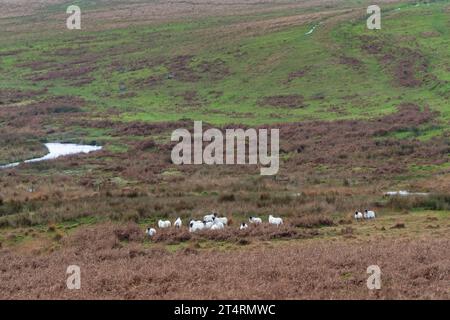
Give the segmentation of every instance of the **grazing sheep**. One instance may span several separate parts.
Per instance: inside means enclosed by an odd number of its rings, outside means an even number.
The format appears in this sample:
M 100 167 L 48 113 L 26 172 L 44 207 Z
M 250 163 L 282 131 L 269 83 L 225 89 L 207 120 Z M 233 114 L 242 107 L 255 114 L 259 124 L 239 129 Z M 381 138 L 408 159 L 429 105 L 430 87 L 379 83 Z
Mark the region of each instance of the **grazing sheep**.
M 213 225 L 212 224 L 211 230 L 220 230 L 224 229 L 224 224 L 221 222 L 216 220 Z
M 369 219 L 375 219 L 376 216 L 374 211 L 369 211 L 366 209 L 364 213 L 364 218 Z
M 360 220 L 363 219 L 363 214 L 361 212 L 357 211 L 356 211 L 354 215 L 354 217 L 356 220 Z
M 148 236 L 152 237 L 156 234 L 156 230 L 153 228 L 147 228 L 146 233 Z
M 217 217 L 217 213 L 213 213 L 211 214 L 205 215 L 203 219 L 204 222 L 210 222 L 215 221 L 213 220 Z
M 209 222 L 203 221 L 204 227 L 204 229 L 212 229 L 210 228 L 214 225 L 214 221 L 207 221 Z
M 194 232 L 199 230 L 203 230 L 205 226 L 204 227 L 204 222 L 200 221 L 191 221 L 189 225 L 189 232 Z
M 163 221 L 164 220 L 159 220 L 158 222 L 158 226 L 160 229 L 169 228 L 171 227 L 171 222 L 169 220 Z
M 276 217 L 278 218 L 271 216 L 273 215 L 269 215 L 269 223 L 274 225 L 278 226 L 282 224 L 283 224 L 283 222 L 282 218 Z
M 240 230 L 243 230 L 248 228 L 248 225 L 244 222 L 242 222 L 240 226 Z
M 220 222 L 224 225 L 228 225 L 228 219 L 225 217 L 216 217 L 214 220 L 215 223 Z
M 182 222 L 181 218 L 178 217 L 174 223 L 174 227 L 177 228 L 181 228 L 182 226 Z
M 263 223 L 262 222 L 262 219 L 257 217 L 250 217 L 249 220 L 250 223 L 259 224 Z

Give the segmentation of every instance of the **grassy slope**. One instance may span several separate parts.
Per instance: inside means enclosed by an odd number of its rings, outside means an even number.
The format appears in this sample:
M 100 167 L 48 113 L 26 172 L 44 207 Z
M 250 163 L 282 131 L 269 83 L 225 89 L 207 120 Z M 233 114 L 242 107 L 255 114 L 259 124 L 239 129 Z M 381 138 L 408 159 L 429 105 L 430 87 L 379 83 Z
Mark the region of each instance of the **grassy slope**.
M 9 45 L 1 51 L 30 47 L 23 52 L 14 56 L 2 57 L 3 76 L 0 87 L 17 87 L 26 88 L 49 87 L 49 95 L 78 95 L 90 100 L 89 110 L 104 110 L 113 106 L 122 112 L 117 118 L 126 120 L 169 121 L 185 118 L 208 121 L 215 124 L 234 123 L 257 124 L 318 119 L 364 118 L 392 112 L 399 103 L 415 102 L 421 105 L 427 104 L 442 113 L 442 120 L 450 120 L 450 111 L 445 93 L 450 90 L 449 84 L 441 83 L 450 79 L 446 63 L 449 59 L 448 46 L 449 37 L 448 14 L 443 12 L 446 2 L 425 6 L 404 6 L 401 11 L 388 11 L 383 17 L 383 29 L 379 32 L 366 30 L 364 19 L 337 25 L 331 29 L 320 25 L 312 35 L 304 35 L 315 22 L 284 28 L 264 34 L 257 33 L 250 35 L 234 33 L 230 36 L 208 36 L 219 28 L 233 25 L 240 19 L 247 21 L 248 17 L 205 18 L 200 21 L 171 23 L 167 25 L 143 26 L 97 32 L 83 32 L 75 37 L 95 36 L 95 40 L 86 45 L 75 42 L 73 32 L 64 32 Z M 361 43 L 360 36 L 369 34 L 392 41 L 396 47 L 410 47 L 420 50 L 429 62 L 429 72 L 436 76 L 436 80 L 418 88 L 406 88 L 398 86 L 390 73 L 372 56 L 360 49 Z M 89 54 L 99 53 L 102 57 L 90 62 L 99 69 L 89 74 L 96 79 L 90 84 L 76 87 L 61 79 L 35 82 L 25 80 L 32 70 L 17 67 L 18 63 L 46 60 L 51 50 L 69 47 L 75 49 L 86 48 Z M 158 57 L 169 58 L 185 54 L 194 55 L 190 65 L 194 70 L 204 61 L 223 60 L 231 73 L 218 81 L 206 76 L 195 82 L 166 79 L 168 65 L 163 63 L 133 71 L 126 70 L 135 60 Z M 281 108 L 259 104 L 263 96 L 301 94 L 305 99 L 303 108 Z M 340 56 L 355 57 L 367 66 L 361 71 L 339 63 Z M 79 57 L 53 56 L 48 68 L 38 72 L 44 73 Z M 187 105 L 180 96 L 187 91 L 196 92 L 200 105 Z M 164 80 L 157 86 L 138 86 L 150 76 L 161 76 Z M 304 76 L 286 83 L 289 73 L 309 68 Z M 110 53 L 113 48 L 133 48 L 133 53 L 116 55 Z M 124 69 L 119 71 L 108 68 L 112 62 L 123 63 Z M 121 97 L 120 84 L 125 84 L 125 92 L 132 92 L 134 97 Z M 250 20 L 270 19 L 274 17 L 267 14 L 254 16 Z M 422 32 L 438 32 L 438 37 L 422 37 Z M 434 128 L 433 135 L 442 133 L 444 127 Z M 218 98 L 214 92 L 223 92 Z M 318 94 L 324 99 L 314 99 Z M 414 41 L 404 35 L 414 37 Z M 426 129 L 422 135 L 429 134 Z

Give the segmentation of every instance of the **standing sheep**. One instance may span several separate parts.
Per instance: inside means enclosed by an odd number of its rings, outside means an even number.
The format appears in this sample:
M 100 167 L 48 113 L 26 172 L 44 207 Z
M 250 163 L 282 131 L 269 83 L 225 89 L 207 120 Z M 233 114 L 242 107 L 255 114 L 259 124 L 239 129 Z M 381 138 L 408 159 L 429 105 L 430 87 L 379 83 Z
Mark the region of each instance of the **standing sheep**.
M 180 217 L 178 217 L 174 223 L 174 227 L 177 228 L 181 228 L 182 226 L 182 221 Z
M 147 228 L 146 233 L 149 237 L 153 237 L 156 233 L 156 230 L 153 228 Z
M 170 228 L 171 226 L 171 222 L 169 220 L 163 221 L 164 220 L 159 220 L 158 223 L 158 227 L 161 229 Z
M 224 225 L 228 225 L 228 219 L 225 217 L 216 217 L 214 220 L 215 223 L 220 222 Z
M 250 223 L 259 224 L 263 223 L 262 222 L 262 219 L 257 217 L 250 217 L 249 220 Z
M 213 219 L 213 221 L 207 221 L 209 222 L 203 221 L 204 227 L 204 229 L 211 229 L 211 228 L 214 224 L 215 223 Z
M 370 211 L 366 209 L 364 213 L 364 217 L 367 219 L 375 219 L 376 216 L 374 211 Z
M 205 228 L 204 223 L 203 221 L 196 221 L 192 220 L 189 225 L 189 232 L 194 232 L 199 230 L 203 230 Z
M 269 223 L 274 225 L 279 226 L 283 224 L 283 222 L 282 218 L 276 217 L 271 216 L 273 215 L 269 215 Z
M 205 215 L 203 219 L 204 222 L 210 222 L 215 221 L 213 220 L 217 217 L 217 213 L 213 212 L 212 214 Z
M 211 230 L 220 230 L 224 229 L 224 225 L 223 223 L 219 221 L 214 221 L 216 222 L 212 225 Z

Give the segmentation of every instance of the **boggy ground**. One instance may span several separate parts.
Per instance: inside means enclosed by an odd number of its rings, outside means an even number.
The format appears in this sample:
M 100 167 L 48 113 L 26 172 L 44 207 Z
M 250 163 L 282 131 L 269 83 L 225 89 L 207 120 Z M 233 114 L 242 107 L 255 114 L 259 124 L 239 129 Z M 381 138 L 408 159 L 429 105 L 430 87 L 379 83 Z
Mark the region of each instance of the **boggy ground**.
M 248 216 L 252 214 L 267 215 L 271 212 L 294 217 L 309 213 L 330 214 L 346 214 L 359 208 L 374 207 L 378 209 L 390 209 L 392 205 L 382 196 L 385 191 L 403 189 L 429 192 L 436 196 L 448 194 L 448 164 L 449 140 L 444 137 L 434 137 L 426 141 L 415 139 L 395 139 L 395 134 L 408 132 L 418 127 L 438 126 L 437 113 L 414 105 L 399 106 L 398 112 L 378 119 L 280 124 L 281 146 L 280 173 L 274 178 L 260 177 L 257 166 L 176 166 L 171 163 L 170 152 L 174 144 L 167 141 L 172 129 L 192 126 L 191 122 L 154 124 L 109 122 L 92 120 L 80 121 L 74 116 L 69 117 L 64 113 L 45 113 L 52 108 L 47 104 L 33 119 L 45 123 L 47 115 L 54 121 L 68 122 L 70 126 L 106 128 L 122 143 L 126 151 L 118 153 L 106 150 L 93 154 L 76 156 L 49 162 L 23 165 L 17 168 L 2 170 L 0 178 L 1 186 L 0 225 L 5 226 L 29 226 L 68 221 L 89 216 L 101 219 L 126 220 L 154 222 L 158 217 L 187 218 L 215 209 L 226 215 Z M 448 199 L 444 196 L 442 200 L 431 199 L 446 208 Z M 436 176 L 435 185 L 429 181 L 429 176 Z

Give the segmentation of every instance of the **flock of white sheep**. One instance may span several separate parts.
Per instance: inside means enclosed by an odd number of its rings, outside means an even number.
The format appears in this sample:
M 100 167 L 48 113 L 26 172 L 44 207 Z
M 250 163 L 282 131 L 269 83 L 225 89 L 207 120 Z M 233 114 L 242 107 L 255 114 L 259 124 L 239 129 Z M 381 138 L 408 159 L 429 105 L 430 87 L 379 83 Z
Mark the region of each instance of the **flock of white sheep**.
M 375 219 L 376 216 L 374 211 L 370 211 L 366 209 L 364 212 L 364 213 L 357 211 L 355 212 L 354 217 L 358 222 L 358 220 L 367 219 Z
M 225 228 L 228 224 L 228 218 L 224 217 L 219 217 L 217 213 L 212 213 L 204 216 L 202 220 L 191 220 L 189 223 L 189 232 L 194 232 L 202 230 L 221 230 Z M 158 220 L 158 228 L 163 229 L 172 228 L 172 222 L 168 220 Z M 268 220 L 269 224 L 279 226 L 283 224 L 282 218 L 274 217 L 270 215 Z M 262 219 L 258 217 L 249 217 L 249 223 L 258 225 L 263 223 Z M 157 232 L 155 228 L 148 227 L 146 231 L 148 236 L 153 237 Z M 173 224 L 174 228 L 182 228 L 182 220 L 178 217 Z M 248 228 L 248 223 L 242 222 L 239 228 L 241 230 Z
M 189 223 L 189 232 L 194 232 L 202 230 L 221 230 L 225 228 L 228 224 L 228 218 L 224 217 L 218 217 L 218 213 L 212 213 L 204 216 L 202 220 L 191 220 Z M 355 212 L 354 217 L 357 221 L 365 219 L 375 219 L 376 216 L 374 211 L 370 211 L 366 209 L 363 213 L 358 211 Z M 269 215 L 268 223 L 272 225 L 279 226 L 283 224 L 282 218 Z M 158 220 L 158 228 L 163 229 L 172 228 L 172 222 L 168 220 Z M 249 217 L 249 223 L 258 225 L 263 223 L 262 219 L 258 217 Z M 148 227 L 145 233 L 152 238 L 157 232 L 155 228 Z M 173 224 L 174 228 L 182 228 L 182 220 L 178 217 Z M 239 227 L 240 230 L 243 230 L 249 227 L 246 222 L 242 222 Z

